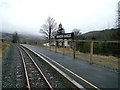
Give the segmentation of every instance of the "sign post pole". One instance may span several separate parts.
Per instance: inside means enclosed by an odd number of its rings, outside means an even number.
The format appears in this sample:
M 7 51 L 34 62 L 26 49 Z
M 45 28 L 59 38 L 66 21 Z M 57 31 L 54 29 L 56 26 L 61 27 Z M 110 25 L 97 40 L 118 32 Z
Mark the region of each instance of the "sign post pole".
M 64 54 L 64 38 L 63 40 L 63 56 Z

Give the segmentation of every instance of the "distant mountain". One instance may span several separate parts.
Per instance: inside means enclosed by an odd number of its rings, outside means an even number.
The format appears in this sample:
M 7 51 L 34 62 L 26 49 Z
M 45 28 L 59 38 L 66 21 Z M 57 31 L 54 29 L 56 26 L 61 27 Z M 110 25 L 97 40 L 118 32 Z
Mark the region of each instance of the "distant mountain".
M 35 41 L 42 39 L 42 37 L 37 35 L 32 35 L 28 34 L 24 35 L 22 34 L 18 34 L 19 39 L 22 41 L 32 40 Z M 12 41 L 13 37 L 13 34 L 9 33 L 2 32 L 2 39 L 4 39 Z
M 105 30 L 97 31 L 93 31 L 83 34 L 82 33 L 82 38 L 84 38 L 86 40 L 91 40 L 93 38 L 96 40 L 114 40 L 112 37 L 114 34 L 118 32 L 118 29 L 111 29 L 109 30 Z
M 30 40 L 37 41 L 42 39 L 42 36 L 38 35 L 37 35 L 25 34 L 27 35 L 20 34 L 19 37 L 20 35 L 20 40 Z

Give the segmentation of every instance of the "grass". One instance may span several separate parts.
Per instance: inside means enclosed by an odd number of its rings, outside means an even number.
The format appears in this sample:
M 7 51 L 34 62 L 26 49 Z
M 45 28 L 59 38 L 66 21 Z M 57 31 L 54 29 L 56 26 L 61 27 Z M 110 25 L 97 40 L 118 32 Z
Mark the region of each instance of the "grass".
M 10 45 L 8 42 L 3 42 L 2 45 L 2 50 L 1 48 L 0 52 L 2 58 L 7 51 Z
M 2 42 L 0 42 L 0 58 L 2 58 Z
M 118 60 L 120 60 L 120 58 L 119 58 L 112 56 L 105 56 L 93 54 L 93 57 L 92 62 L 99 65 L 110 68 L 111 69 L 117 70 L 119 69 L 118 65 L 119 67 L 118 63 Z M 75 57 L 81 60 L 89 61 L 90 63 L 90 54 L 88 53 L 84 53 L 77 51 L 75 53 Z M 64 54 L 67 55 L 74 57 L 73 56 L 73 50 L 70 48 L 64 48 Z M 57 48 L 57 52 L 63 54 L 63 48 Z M 55 51 L 55 47 L 53 46 L 49 47 L 45 47 L 45 48 L 50 49 L 53 51 Z
M 2 48 L 0 48 L 0 58 L 2 58 Z

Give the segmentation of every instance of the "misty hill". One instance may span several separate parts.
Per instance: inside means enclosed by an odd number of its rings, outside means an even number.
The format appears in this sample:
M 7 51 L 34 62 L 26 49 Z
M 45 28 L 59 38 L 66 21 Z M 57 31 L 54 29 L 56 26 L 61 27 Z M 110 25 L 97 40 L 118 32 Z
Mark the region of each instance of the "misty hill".
M 82 40 L 84 38 L 86 40 L 91 40 L 94 36 L 95 40 L 115 40 L 113 39 L 112 38 L 113 34 L 117 33 L 119 29 L 111 29 L 109 30 L 105 30 L 97 31 L 93 31 L 83 34 L 82 35 Z M 26 34 L 27 35 L 19 34 L 18 35 L 20 39 L 20 40 L 24 41 L 31 40 L 35 41 L 43 39 L 43 37 L 39 35 L 40 36 L 36 35 L 32 35 Z M 11 42 L 13 34 L 9 33 L 2 32 L 2 38 L 5 39 L 10 40 Z M 80 38 L 81 40 L 81 37 Z
M 118 29 L 111 29 L 109 30 L 105 30 L 97 31 L 93 31 L 83 34 L 82 35 L 83 38 L 87 40 L 91 40 L 94 36 L 95 40 L 115 40 L 113 39 L 112 38 L 113 34 L 114 34 L 118 32 Z
M 11 42 L 12 38 L 12 34 L 10 33 L 3 33 L 2 31 L 2 39 L 10 40 Z
M 32 35 L 28 34 L 24 35 L 22 34 L 18 34 L 19 39 L 23 41 L 31 40 L 36 41 L 42 39 L 42 37 L 37 35 Z M 9 33 L 2 32 L 2 39 L 4 39 L 12 41 L 13 37 L 13 34 Z

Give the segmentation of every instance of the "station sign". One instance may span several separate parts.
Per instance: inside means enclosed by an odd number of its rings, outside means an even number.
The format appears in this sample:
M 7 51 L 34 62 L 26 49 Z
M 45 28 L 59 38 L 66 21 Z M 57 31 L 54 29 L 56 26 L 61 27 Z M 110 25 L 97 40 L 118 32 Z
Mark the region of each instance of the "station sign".
M 74 33 L 66 33 L 62 34 L 57 34 L 55 37 L 55 39 L 74 39 Z

